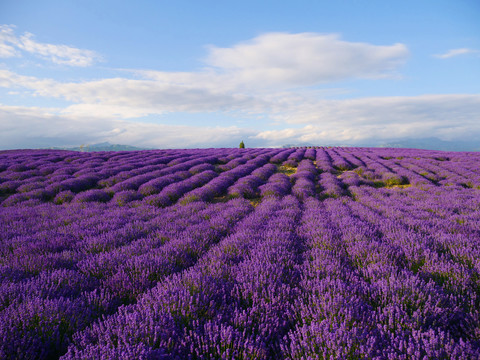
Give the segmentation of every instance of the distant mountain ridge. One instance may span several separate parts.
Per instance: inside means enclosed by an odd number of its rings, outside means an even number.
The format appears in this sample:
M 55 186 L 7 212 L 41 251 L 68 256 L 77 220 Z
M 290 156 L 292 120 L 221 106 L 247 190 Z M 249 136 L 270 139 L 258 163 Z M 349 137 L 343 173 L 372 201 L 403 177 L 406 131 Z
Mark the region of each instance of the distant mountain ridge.
M 76 151 L 83 152 L 107 151 L 130 151 L 147 150 L 151 150 L 148 148 L 143 148 L 127 145 L 116 144 L 112 144 L 108 142 L 102 142 L 104 143 L 91 144 L 83 145 L 75 147 L 53 147 L 49 149 L 62 150 Z
M 376 147 L 407 148 L 446 151 L 480 151 L 480 141 L 464 140 L 466 141 L 449 141 L 443 140 L 433 137 L 428 138 L 408 139 L 409 138 L 380 140 L 374 139 L 365 140 L 360 143 L 343 143 L 337 142 L 318 144 L 309 143 L 285 144 L 279 147 L 287 148 L 294 147 L 317 146 L 332 146 L 355 147 Z M 106 151 L 127 151 L 150 150 L 154 148 L 147 148 L 118 144 L 112 144 L 108 142 L 84 145 L 73 147 L 50 147 L 49 149 L 76 151 L 83 152 Z
M 379 147 L 406 148 L 426 149 L 430 150 L 453 151 L 480 151 L 480 141 L 447 141 L 439 139 L 434 137 L 429 138 L 411 139 L 405 139 L 391 140 L 386 142 L 379 145 Z
M 344 143 L 336 142 L 338 143 L 318 144 L 307 143 L 297 144 L 286 144 L 280 147 L 288 148 L 291 147 L 314 146 L 331 146 L 354 147 L 369 147 L 400 148 L 423 149 L 428 150 L 451 151 L 480 151 L 480 141 L 464 140 L 466 141 L 449 141 L 443 140 L 433 137 L 428 138 L 408 139 L 407 138 L 399 139 L 391 139 L 383 140 L 371 139 L 363 141 L 360 143 Z

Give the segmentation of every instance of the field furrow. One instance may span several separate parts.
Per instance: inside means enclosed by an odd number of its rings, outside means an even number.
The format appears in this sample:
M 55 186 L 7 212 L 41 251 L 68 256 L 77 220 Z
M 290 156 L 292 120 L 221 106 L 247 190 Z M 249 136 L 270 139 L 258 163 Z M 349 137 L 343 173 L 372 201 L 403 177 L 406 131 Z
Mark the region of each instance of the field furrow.
M 313 147 L 281 149 L 212 149 L 82 153 L 53 150 L 0 151 L 0 358 L 5 359 L 439 359 L 479 359 L 480 351 L 480 154 L 403 149 Z

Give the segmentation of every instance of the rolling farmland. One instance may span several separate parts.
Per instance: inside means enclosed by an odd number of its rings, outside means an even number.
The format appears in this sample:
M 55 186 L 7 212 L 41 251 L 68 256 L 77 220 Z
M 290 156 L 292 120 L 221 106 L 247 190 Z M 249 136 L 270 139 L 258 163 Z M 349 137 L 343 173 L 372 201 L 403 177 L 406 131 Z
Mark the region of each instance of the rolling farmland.
M 84 153 L 54 150 L 0 151 L 0 359 L 454 359 L 480 359 L 480 154 L 403 149 L 320 147 L 316 148 L 163 150 Z

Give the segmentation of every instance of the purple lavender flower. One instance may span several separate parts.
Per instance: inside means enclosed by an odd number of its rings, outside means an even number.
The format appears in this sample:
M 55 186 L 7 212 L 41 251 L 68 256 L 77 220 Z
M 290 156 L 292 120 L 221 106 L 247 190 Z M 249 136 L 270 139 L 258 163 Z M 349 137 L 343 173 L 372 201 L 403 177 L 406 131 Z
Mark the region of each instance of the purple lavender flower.
M 478 279 L 480 274 L 479 153 L 459 153 L 409 149 L 318 147 L 287 149 L 201 149 L 82 153 L 51 150 L 29 150 L 0 152 L 0 359 L 179 359 L 200 358 L 305 359 L 309 358 L 374 359 L 480 359 L 478 332 L 480 327 Z M 287 161 L 297 168 L 289 177 L 279 165 Z

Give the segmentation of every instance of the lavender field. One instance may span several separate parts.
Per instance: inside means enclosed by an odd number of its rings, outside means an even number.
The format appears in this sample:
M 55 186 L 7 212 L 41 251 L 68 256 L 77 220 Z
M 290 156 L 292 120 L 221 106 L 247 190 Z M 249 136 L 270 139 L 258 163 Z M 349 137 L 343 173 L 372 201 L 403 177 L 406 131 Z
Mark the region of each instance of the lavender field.
M 320 147 L 291 149 L 219 149 L 81 153 L 49 150 L 0 151 L 0 359 L 445 359 L 480 359 L 480 153 L 461 153 L 399 149 Z

